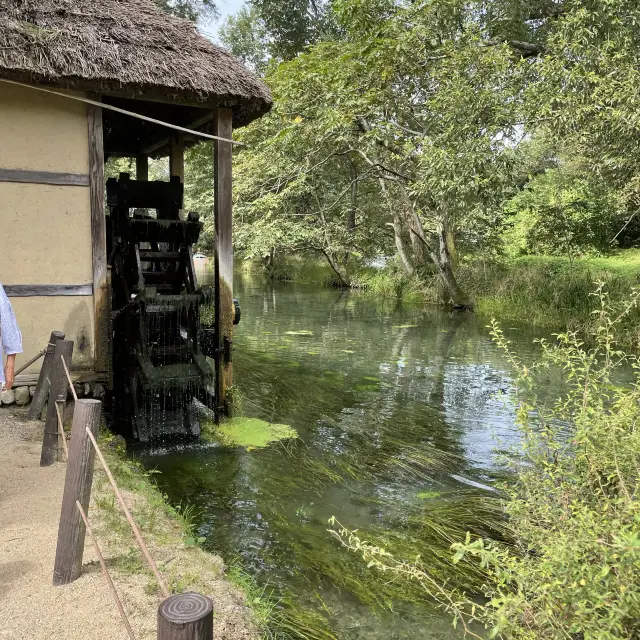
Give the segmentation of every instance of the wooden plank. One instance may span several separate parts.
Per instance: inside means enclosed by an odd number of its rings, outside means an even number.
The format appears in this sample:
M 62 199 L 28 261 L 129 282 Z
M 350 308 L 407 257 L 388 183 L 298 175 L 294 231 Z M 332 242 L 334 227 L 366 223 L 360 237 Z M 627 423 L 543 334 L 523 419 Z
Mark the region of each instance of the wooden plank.
M 0 168 L 0 182 L 5 182 L 28 183 L 67 186 L 89 186 L 89 175 L 85 174 L 64 173 L 44 171 L 37 171 L 17 169 L 8 169 Z
M 229 413 L 230 409 L 227 399 L 227 391 L 233 384 L 231 362 L 221 357 L 224 341 L 233 341 L 233 251 L 232 228 L 232 144 L 217 139 L 214 143 L 214 179 L 216 251 L 215 255 L 216 271 L 216 333 L 218 343 L 216 353 L 216 387 L 218 407 Z M 221 138 L 230 139 L 232 135 L 232 110 L 220 107 L 214 113 L 214 133 Z
M 40 467 L 51 466 L 55 462 L 58 439 L 58 420 L 55 400 L 60 396 L 67 397 L 68 389 L 68 383 L 62 359 L 67 363 L 67 367 L 71 368 L 72 357 L 74 342 L 67 340 L 57 340 L 54 352 L 54 358 L 50 373 L 49 397 L 41 454 Z
M 89 104 L 87 108 L 88 118 L 88 127 L 91 227 L 93 266 L 94 322 L 94 367 L 96 371 L 108 371 L 110 367 L 109 358 L 109 333 L 110 299 L 107 278 L 106 222 L 104 206 L 104 150 L 103 141 L 102 108 Z
M 68 296 L 89 296 L 93 295 L 93 284 L 40 284 L 38 285 L 4 285 L 5 292 L 10 297 L 45 297 Z
M 53 365 L 55 349 L 57 342 L 64 339 L 66 335 L 62 332 L 54 331 L 51 334 L 42 366 L 37 381 L 35 392 L 29 409 L 28 416 L 29 420 L 35 420 L 40 417 L 48 396 L 50 383 L 50 373 Z M 16 380 L 22 377 L 17 375 Z
M 71 583 L 80 577 L 81 571 L 86 529 L 85 524 L 76 507 L 76 501 L 79 501 L 85 513 L 89 511 L 89 506 L 94 467 L 95 450 L 87 433 L 87 426 L 96 438 L 99 430 L 102 404 L 99 400 L 79 399 L 75 406 L 66 476 L 63 495 L 53 576 L 53 584 L 57 586 Z
M 102 373 L 98 373 L 90 371 L 72 371 L 71 374 L 72 381 L 75 383 L 97 383 L 106 384 L 108 381 L 108 374 L 103 372 Z M 29 374 L 25 373 L 15 377 L 14 388 L 18 386 L 33 386 L 37 384 L 39 377 L 39 373 Z

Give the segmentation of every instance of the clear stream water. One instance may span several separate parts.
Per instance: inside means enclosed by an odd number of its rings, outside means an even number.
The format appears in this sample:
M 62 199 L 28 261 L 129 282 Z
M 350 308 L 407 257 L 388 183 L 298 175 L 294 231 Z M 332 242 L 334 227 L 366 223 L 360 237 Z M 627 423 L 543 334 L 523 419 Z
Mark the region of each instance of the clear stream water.
M 234 380 L 242 395 L 242 414 L 293 426 L 300 440 L 249 451 L 201 445 L 180 449 L 147 451 L 142 462 L 160 472 L 155 478 L 173 503 L 195 507 L 198 536 L 206 537 L 205 547 L 244 567 L 278 601 L 284 612 L 316 629 L 318 637 L 349 640 L 459 638 L 448 617 L 421 603 L 401 602 L 387 595 L 377 576 L 327 532 L 331 515 L 350 528 L 380 536 L 399 554 L 425 538 L 424 514 L 437 514 L 438 505 L 492 495 L 491 486 L 503 473 L 500 453 L 516 444 L 511 375 L 484 322 L 474 315 L 421 306 L 404 306 L 355 293 L 238 277 L 234 287 L 243 308 L 234 343 Z M 535 350 L 531 331 L 505 326 L 505 331 L 520 355 L 529 358 Z M 422 560 L 432 566 L 435 546 L 423 543 Z M 463 512 L 463 526 L 475 527 L 473 508 Z

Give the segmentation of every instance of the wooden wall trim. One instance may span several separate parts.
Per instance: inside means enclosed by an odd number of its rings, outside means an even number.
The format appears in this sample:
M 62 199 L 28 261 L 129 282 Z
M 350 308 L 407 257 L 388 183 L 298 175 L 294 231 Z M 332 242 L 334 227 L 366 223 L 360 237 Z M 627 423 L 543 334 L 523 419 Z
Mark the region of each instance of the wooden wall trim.
M 10 182 L 40 184 L 67 186 L 89 186 L 89 175 L 85 174 L 64 173 L 44 171 L 37 171 L 17 169 L 8 169 L 0 168 L 0 182 Z
M 44 297 L 67 296 L 89 296 L 93 295 L 93 286 L 90 282 L 89 284 L 50 284 L 28 285 L 4 285 L 4 290 L 9 297 Z
M 104 152 L 102 108 L 91 104 L 87 106 L 88 114 L 89 176 L 91 223 L 94 305 L 94 345 L 95 353 L 94 370 L 100 372 L 110 371 L 109 352 L 110 308 L 110 298 L 107 275 L 106 222 L 104 206 Z

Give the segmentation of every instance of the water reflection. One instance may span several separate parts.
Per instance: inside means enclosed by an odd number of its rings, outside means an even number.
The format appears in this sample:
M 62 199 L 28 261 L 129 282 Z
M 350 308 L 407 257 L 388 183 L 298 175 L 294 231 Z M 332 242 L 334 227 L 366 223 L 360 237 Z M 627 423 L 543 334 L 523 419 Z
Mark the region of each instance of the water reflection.
M 285 608 L 294 603 L 320 637 L 359 638 L 456 638 L 448 619 L 421 604 L 421 593 L 407 589 L 404 604 L 395 599 L 397 588 L 376 580 L 355 556 L 348 555 L 326 531 L 330 515 L 381 540 L 400 553 L 422 553 L 434 575 L 471 583 L 479 578 L 469 566 L 457 575 L 450 574 L 448 545 L 467 530 L 497 535 L 499 515 L 489 484 L 502 469 L 494 450 L 497 441 L 504 448 L 516 443 L 511 379 L 504 361 L 483 324 L 474 315 L 376 302 L 355 293 L 238 279 L 234 287 L 244 309 L 235 339 L 234 374 L 245 414 L 294 426 L 300 439 L 254 451 L 205 448 L 148 457 L 144 462 L 162 472 L 158 477 L 163 489 L 175 503 L 189 502 L 198 508 L 199 535 L 207 536 L 207 546 L 229 559 L 236 557 L 263 582 L 271 585 Z M 531 354 L 533 336 L 512 329 L 510 337 L 521 354 Z

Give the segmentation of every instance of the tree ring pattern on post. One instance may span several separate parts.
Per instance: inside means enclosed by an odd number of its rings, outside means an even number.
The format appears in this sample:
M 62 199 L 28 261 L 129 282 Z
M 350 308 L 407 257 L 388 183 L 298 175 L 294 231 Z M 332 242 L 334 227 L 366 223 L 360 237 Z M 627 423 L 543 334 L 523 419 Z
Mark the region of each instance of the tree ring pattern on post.
M 213 603 L 211 599 L 198 593 L 189 592 L 171 596 L 161 603 L 159 613 L 166 620 L 175 624 L 183 624 L 195 622 L 209 615 L 213 612 Z

